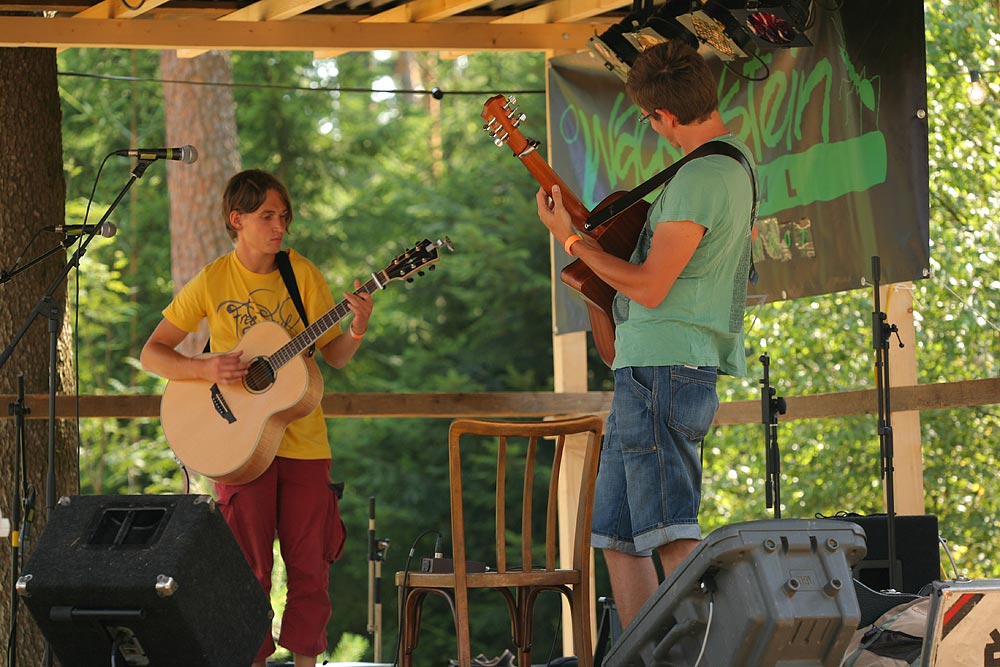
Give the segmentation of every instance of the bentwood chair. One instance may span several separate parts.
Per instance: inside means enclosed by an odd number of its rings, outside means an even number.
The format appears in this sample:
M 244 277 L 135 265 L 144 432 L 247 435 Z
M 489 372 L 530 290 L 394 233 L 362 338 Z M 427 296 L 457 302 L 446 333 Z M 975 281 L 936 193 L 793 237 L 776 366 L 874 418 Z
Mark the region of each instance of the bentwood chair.
M 419 637 L 422 602 L 429 593 L 447 599 L 455 621 L 459 667 L 471 666 L 469 589 L 495 589 L 502 595 L 509 613 L 518 666 L 531 666 L 532 626 L 536 599 L 541 591 L 559 591 L 569 601 L 575 654 L 581 667 L 593 667 L 591 616 L 591 560 L 590 534 L 594 492 L 603 423 L 596 415 L 540 422 L 518 422 L 457 419 L 449 430 L 449 461 L 452 557 L 444 572 L 397 572 L 400 603 L 400 666 L 411 667 Z M 495 492 L 494 536 L 495 548 L 491 556 L 467 552 L 467 527 L 488 522 L 487 516 L 466 516 L 465 510 L 474 494 Z M 575 498 L 576 515 L 570 552 L 560 553 L 557 511 L 559 496 Z M 495 476 L 495 489 L 483 489 L 470 482 L 469 465 L 488 465 Z M 535 490 L 546 487 L 544 532 L 533 529 L 533 509 L 542 507 L 535 500 Z M 582 473 L 579 485 L 566 483 L 560 473 L 572 460 L 579 463 Z M 506 493 L 508 471 L 517 476 L 522 469 L 524 482 L 520 493 Z M 508 530 L 508 511 L 520 530 Z M 571 559 L 572 567 L 559 568 L 559 558 Z M 463 488 L 463 461 L 466 465 L 468 485 Z M 552 459 L 538 454 L 550 446 Z M 476 560 L 486 565 L 486 571 L 477 571 Z M 572 458 L 582 450 L 582 461 Z M 510 465 L 519 457 L 521 465 Z

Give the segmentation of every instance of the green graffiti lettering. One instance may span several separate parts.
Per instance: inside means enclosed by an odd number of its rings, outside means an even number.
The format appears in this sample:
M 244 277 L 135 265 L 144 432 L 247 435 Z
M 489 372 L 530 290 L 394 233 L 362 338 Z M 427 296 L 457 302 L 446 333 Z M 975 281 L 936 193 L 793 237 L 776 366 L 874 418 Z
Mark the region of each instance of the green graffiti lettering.
M 859 72 L 842 46 L 837 51 L 842 64 L 822 56 L 806 68 L 798 50 L 760 54 L 759 58 L 723 68 L 718 85 L 719 113 L 729 129 L 749 147 L 758 164 L 761 217 L 820 201 L 830 201 L 851 192 L 861 192 L 886 181 L 888 154 L 884 135 L 877 130 L 879 96 L 878 77 L 866 78 L 864 66 Z M 560 116 L 556 131 L 569 149 L 574 168 L 583 183 L 579 199 L 591 209 L 612 191 L 633 187 L 653 176 L 683 155 L 647 125 L 636 123 L 639 109 L 622 92 L 615 96 L 609 113 L 596 104 L 569 105 Z M 846 118 L 855 117 L 855 105 L 859 124 L 865 109 L 875 112 L 876 129 L 865 132 L 858 126 L 857 135 L 831 140 L 832 97 L 836 80 Z M 782 243 L 780 237 L 765 237 L 756 246 L 761 254 L 772 257 Z M 599 176 L 606 175 L 607 182 L 598 193 Z M 770 69 L 778 57 L 782 58 L 782 69 Z M 655 137 L 656 150 L 649 151 L 650 137 Z

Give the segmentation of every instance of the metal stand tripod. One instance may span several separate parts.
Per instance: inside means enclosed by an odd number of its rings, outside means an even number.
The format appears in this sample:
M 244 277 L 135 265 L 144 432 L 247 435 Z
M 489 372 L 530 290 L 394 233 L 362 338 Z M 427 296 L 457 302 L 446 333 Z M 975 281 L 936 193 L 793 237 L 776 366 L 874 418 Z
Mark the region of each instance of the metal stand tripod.
M 898 578 L 897 568 L 894 500 L 893 433 L 891 423 L 889 364 L 888 348 L 891 335 L 896 334 L 900 349 L 903 347 L 896 324 L 887 324 L 887 314 L 881 311 L 880 296 L 880 257 L 872 256 L 874 307 L 872 315 L 872 339 L 875 352 L 875 372 L 878 418 L 878 433 L 880 444 L 880 474 L 884 482 L 886 498 L 888 551 L 888 580 L 890 590 L 897 590 Z
M 770 361 L 769 355 L 765 354 L 758 357 L 763 366 L 763 378 L 759 381 L 762 386 L 761 391 L 762 422 L 764 427 L 765 445 L 765 489 L 766 505 L 768 509 L 773 508 L 775 519 L 781 519 L 780 482 L 780 458 L 777 433 L 778 415 L 786 413 L 786 403 L 784 397 L 776 397 L 776 390 L 770 385 L 769 368 Z

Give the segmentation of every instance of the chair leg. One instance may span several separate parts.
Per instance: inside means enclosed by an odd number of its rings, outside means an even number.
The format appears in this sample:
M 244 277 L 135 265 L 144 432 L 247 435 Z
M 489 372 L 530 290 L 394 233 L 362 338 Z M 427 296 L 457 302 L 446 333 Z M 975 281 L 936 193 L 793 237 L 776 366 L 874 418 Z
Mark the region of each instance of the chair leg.
M 458 626 L 456 610 L 452 595 L 447 590 L 427 588 L 425 589 L 414 589 L 407 592 L 405 596 L 403 617 L 401 626 L 399 630 L 401 646 L 399 660 L 400 667 L 412 667 L 412 655 L 418 645 L 424 597 L 430 593 L 436 594 L 446 600 L 451 611 L 457 632 Z
M 570 606 L 573 630 L 574 650 L 577 656 L 578 667 L 593 667 L 594 652 L 591 628 L 589 586 L 576 585 L 566 593 Z

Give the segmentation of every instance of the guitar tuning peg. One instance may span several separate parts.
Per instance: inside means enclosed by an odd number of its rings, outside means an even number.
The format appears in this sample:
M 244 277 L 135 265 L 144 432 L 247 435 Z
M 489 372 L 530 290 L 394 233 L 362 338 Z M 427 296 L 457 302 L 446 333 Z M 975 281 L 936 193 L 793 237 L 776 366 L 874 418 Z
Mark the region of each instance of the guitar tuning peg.
M 425 274 L 425 272 L 423 271 L 418 271 L 418 276 L 419 276 L 423 277 Z
M 409 283 L 413 283 L 414 281 L 415 280 L 411 277 L 407 278 L 406 277 L 406 282 Z
M 436 269 L 436 265 L 433 265 L 433 264 L 429 266 L 427 270 L 429 271 L 433 271 Z

